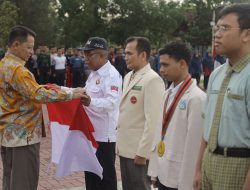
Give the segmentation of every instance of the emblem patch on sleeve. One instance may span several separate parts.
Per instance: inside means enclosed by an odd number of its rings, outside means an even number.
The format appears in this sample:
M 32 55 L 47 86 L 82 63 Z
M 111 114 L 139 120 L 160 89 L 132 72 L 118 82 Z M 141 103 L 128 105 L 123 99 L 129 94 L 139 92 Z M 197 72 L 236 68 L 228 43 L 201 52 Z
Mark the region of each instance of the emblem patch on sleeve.
M 111 91 L 116 91 L 117 93 L 119 88 L 116 86 L 111 86 Z

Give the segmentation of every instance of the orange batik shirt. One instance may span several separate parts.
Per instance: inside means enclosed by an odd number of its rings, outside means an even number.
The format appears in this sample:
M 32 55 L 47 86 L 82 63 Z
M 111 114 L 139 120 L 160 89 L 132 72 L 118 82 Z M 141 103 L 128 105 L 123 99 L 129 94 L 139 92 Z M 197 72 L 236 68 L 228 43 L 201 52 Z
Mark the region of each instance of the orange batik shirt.
M 23 146 L 40 142 L 42 126 L 42 113 L 41 104 L 43 103 L 67 100 L 69 100 L 72 98 L 72 94 L 63 91 L 47 90 L 41 85 L 37 84 L 33 75 L 29 70 L 24 67 L 25 61 L 19 58 L 12 54 L 7 53 L 4 58 L 0 62 L 0 141 L 2 146 L 10 147 L 14 147 Z

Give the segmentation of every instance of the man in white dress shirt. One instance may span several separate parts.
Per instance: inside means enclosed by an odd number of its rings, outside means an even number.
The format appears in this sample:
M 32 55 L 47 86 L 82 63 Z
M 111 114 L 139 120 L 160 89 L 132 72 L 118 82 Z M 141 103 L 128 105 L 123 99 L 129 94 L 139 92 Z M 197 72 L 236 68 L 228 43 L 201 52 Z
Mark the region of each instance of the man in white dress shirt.
M 65 84 L 66 65 L 66 58 L 63 54 L 63 52 L 62 48 L 59 48 L 57 52 L 57 55 L 54 56 L 52 62 L 53 66 L 54 64 L 55 70 L 55 74 L 56 84 L 60 86 L 64 86 Z
M 108 60 L 108 46 L 105 39 L 97 37 L 93 37 L 88 40 L 83 49 L 85 56 L 85 63 L 90 67 L 91 71 L 85 86 L 86 92 L 86 97 L 82 99 L 82 103 L 85 105 L 85 109 L 95 129 L 94 136 L 99 145 L 96 154 L 99 161 L 103 168 L 103 177 L 102 181 L 97 175 L 89 172 L 85 172 L 86 190 L 117 190 L 117 183 L 115 167 L 115 152 L 116 132 L 119 109 L 119 106 L 122 88 L 122 78 L 115 68 Z
M 181 42 L 172 42 L 159 51 L 161 68 L 160 69 L 161 75 L 166 79 L 173 82 L 172 83 L 162 100 L 161 116 L 159 122 L 154 142 L 153 141 L 152 153 L 149 164 L 148 174 L 152 177 L 153 184 L 155 184 L 157 176 L 159 181 L 158 186 L 158 190 L 193 190 L 192 184 L 195 171 L 195 164 L 197 159 L 202 133 L 202 109 L 206 96 L 204 92 L 197 86 L 196 81 L 192 79 L 188 71 L 191 55 L 191 50 L 187 45 Z

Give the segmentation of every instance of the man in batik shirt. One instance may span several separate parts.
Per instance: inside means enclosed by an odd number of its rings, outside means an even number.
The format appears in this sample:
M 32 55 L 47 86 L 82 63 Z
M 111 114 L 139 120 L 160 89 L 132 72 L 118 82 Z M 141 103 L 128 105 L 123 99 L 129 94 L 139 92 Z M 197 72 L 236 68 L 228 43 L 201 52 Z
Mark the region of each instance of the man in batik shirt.
M 66 92 L 59 90 L 46 90 L 44 86 L 38 85 L 33 75 L 24 65 L 33 52 L 35 33 L 26 27 L 21 26 L 17 26 L 12 28 L 9 35 L 8 44 L 9 49 L 5 56 L 0 62 L 0 131 L 1 153 L 3 165 L 3 190 L 36 190 L 38 185 L 39 171 L 39 154 L 42 123 L 42 103 L 71 100 L 73 98 L 79 98 L 83 97 L 84 91 L 83 89 L 75 89 L 70 92 Z

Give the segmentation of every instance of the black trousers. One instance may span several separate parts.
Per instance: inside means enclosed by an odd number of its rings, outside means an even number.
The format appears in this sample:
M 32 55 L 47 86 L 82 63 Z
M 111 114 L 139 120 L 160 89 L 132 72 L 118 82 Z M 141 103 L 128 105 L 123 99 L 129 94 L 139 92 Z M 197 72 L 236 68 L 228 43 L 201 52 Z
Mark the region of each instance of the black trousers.
M 84 87 L 85 85 L 85 81 L 86 83 L 84 76 L 84 70 L 82 69 L 74 69 L 72 70 L 73 78 L 73 88 L 80 87 Z
M 64 69 L 60 70 L 55 70 L 55 76 L 56 74 L 55 80 L 56 78 L 56 84 L 60 86 L 64 86 L 66 70 Z
M 90 172 L 85 172 L 85 174 L 86 190 L 117 190 L 117 180 L 115 168 L 115 142 L 98 142 L 99 146 L 96 153 L 97 158 L 103 168 L 103 178 L 102 180 L 96 175 Z
M 204 88 L 206 91 L 208 84 L 210 75 L 206 76 L 204 76 Z
M 49 69 L 39 69 L 39 76 L 38 74 L 39 81 L 38 79 L 39 83 L 40 84 L 45 84 L 49 83 L 49 77 L 50 77 L 49 73 Z
M 159 182 L 159 181 L 158 179 L 158 190 L 179 190 L 177 188 L 173 188 L 167 187 L 163 185 Z
M 195 78 L 197 82 L 198 87 L 199 86 L 200 80 L 200 74 L 198 73 L 194 73 L 196 74 L 192 74 L 192 78 Z

